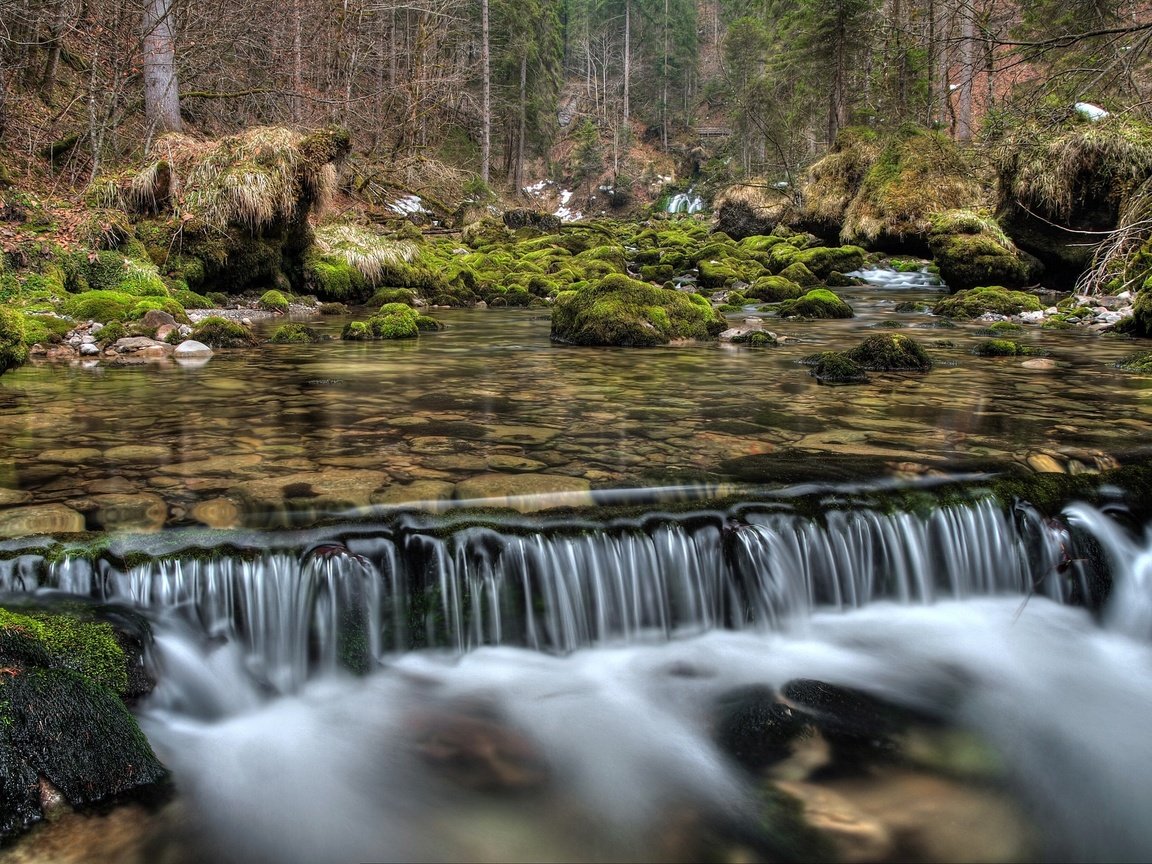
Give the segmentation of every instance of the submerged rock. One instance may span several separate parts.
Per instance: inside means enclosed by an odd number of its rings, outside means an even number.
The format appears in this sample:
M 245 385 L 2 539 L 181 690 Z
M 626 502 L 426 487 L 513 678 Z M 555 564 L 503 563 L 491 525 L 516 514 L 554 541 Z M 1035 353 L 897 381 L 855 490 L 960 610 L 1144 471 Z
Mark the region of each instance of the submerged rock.
M 793 743 L 803 732 L 808 723 L 807 719 L 779 700 L 772 689 L 764 686 L 749 686 L 726 693 L 717 701 L 714 738 L 720 749 L 749 771 L 758 772 L 766 767 L 789 757 L 793 751 Z

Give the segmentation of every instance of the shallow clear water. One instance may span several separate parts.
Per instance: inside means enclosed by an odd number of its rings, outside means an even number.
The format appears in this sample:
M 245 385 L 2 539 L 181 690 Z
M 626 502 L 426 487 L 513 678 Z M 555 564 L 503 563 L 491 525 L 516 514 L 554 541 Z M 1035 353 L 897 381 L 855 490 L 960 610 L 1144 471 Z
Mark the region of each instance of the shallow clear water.
M 152 530 L 167 524 L 254 525 L 306 522 L 330 512 L 374 504 L 559 492 L 582 504 L 585 490 L 724 482 L 784 485 L 808 480 L 868 479 L 1027 466 L 1039 471 L 1107 468 L 1116 456 L 1142 443 L 1152 412 L 1152 379 L 1114 370 L 1110 363 L 1138 347 L 1118 337 L 1029 329 L 1017 339 L 1050 350 L 1053 368 L 1029 368 L 1022 358 L 992 359 L 970 355 L 980 324 L 937 330 L 932 315 L 894 313 L 895 302 L 938 297 L 935 289 L 887 284 L 845 290 L 859 317 L 845 322 L 765 321 L 765 326 L 792 340 L 772 350 L 710 345 L 656 349 L 581 349 L 550 344 L 548 310 L 435 310 L 448 329 L 405 342 L 270 346 L 247 352 L 219 352 L 206 365 L 30 365 L 0 377 L 0 532 L 8 536 L 64 529 Z M 875 374 L 866 386 L 821 386 L 798 361 L 814 351 L 852 346 L 883 322 L 899 322 L 924 343 L 939 366 L 927 375 Z M 317 326 L 337 334 L 341 321 L 320 319 Z

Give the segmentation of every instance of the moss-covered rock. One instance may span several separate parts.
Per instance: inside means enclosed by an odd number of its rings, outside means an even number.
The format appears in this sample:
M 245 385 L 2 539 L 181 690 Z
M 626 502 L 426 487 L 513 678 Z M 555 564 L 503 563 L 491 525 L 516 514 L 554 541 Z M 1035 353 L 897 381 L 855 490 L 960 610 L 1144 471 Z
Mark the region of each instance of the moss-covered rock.
M 758 278 L 748 287 L 743 290 L 746 297 L 764 302 L 778 302 L 797 298 L 805 294 L 805 289 L 786 277 L 775 275 L 766 275 Z
M 61 305 L 61 311 L 79 321 L 92 320 L 102 323 L 121 322 L 129 319 L 131 311 L 139 301 L 138 297 L 117 291 L 101 290 L 93 290 L 71 296 Z
M 874 371 L 913 371 L 926 372 L 932 369 L 933 362 L 921 345 L 906 335 L 898 333 L 870 335 L 861 344 L 845 353 L 848 358 L 867 370 Z
M 865 264 L 865 250 L 857 246 L 827 247 L 821 246 L 798 251 L 793 261 L 804 266 L 820 280 L 827 280 L 833 272 L 845 273 L 860 269 Z
M 812 367 L 811 372 L 821 383 L 838 384 L 863 383 L 868 381 L 867 371 L 844 352 L 827 351 L 805 358 L 804 362 Z
M 1042 268 L 1038 261 L 1020 253 L 991 216 L 964 210 L 953 210 L 932 216 L 929 238 L 929 248 L 943 280 L 953 291 L 986 285 L 1003 285 L 1010 288 L 1027 284 L 1039 276 Z
M 202 320 L 195 325 L 190 338 L 203 343 L 212 348 L 230 348 L 253 347 L 259 344 L 259 341 L 250 330 L 241 324 L 222 317 L 210 316 Z
M 22 315 L 17 311 L 0 307 L 0 374 L 23 363 L 27 358 L 27 347 L 24 320 Z
M 993 357 L 1016 356 L 1037 356 L 1046 353 L 1041 349 L 1023 345 L 1015 341 L 1002 338 L 982 340 L 973 347 L 972 353 L 978 356 Z
M 258 302 L 258 307 L 266 311 L 281 313 L 287 312 L 289 307 L 289 302 L 286 296 L 282 292 L 275 290 L 268 290 L 260 298 Z
M 374 338 L 370 327 L 366 322 L 354 321 L 346 324 L 342 330 L 341 339 L 348 341 L 367 341 Z
M 734 344 L 739 344 L 754 348 L 775 347 L 778 343 L 776 336 L 769 331 L 754 329 L 735 335 L 730 341 Z
M 959 319 L 967 319 L 976 318 L 986 314 L 996 314 L 1009 316 L 1028 311 L 1041 311 L 1043 307 L 1036 296 L 1020 291 L 1011 291 L 1000 286 L 987 286 L 963 290 L 937 303 L 933 310 L 934 314 Z
M 716 338 L 727 326 L 725 319 L 702 296 L 658 287 L 615 274 L 584 290 L 561 292 L 553 307 L 551 335 L 554 340 L 579 345 L 653 346 L 686 339 L 707 340 Z
M 274 344 L 306 344 L 324 341 L 323 335 L 313 328 L 298 322 L 292 322 L 278 326 L 268 341 Z
M 780 317 L 800 317 L 818 319 L 841 319 L 854 317 L 854 313 L 850 306 L 832 291 L 823 288 L 810 291 L 800 298 L 782 302 L 777 310 Z
M 802 189 L 802 202 L 797 219 L 804 227 L 822 236 L 836 237 L 842 229 L 847 208 L 858 193 L 865 177 L 884 146 L 880 134 L 870 127 L 853 126 L 840 129 L 828 154 L 811 166 Z
M 821 280 L 803 263 L 799 260 L 795 260 L 791 263 L 782 269 L 778 275 L 782 278 L 792 282 L 804 288 L 812 288 L 822 284 Z

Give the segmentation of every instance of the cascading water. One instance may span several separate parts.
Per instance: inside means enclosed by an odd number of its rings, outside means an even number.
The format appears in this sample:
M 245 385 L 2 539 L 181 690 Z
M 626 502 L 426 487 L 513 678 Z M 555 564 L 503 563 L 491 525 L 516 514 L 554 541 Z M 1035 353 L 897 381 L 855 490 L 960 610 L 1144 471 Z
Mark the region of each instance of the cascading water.
M 702 198 L 694 193 L 690 188 L 687 192 L 675 194 L 669 199 L 666 212 L 670 214 L 684 214 L 689 215 L 701 212 L 704 208 L 704 203 Z
M 51 587 L 154 609 L 160 683 L 144 712 L 145 731 L 176 775 L 189 818 L 177 835 L 190 860 L 280 862 L 382 860 L 689 860 L 724 849 L 739 857 L 789 861 L 808 858 L 765 828 L 761 786 L 766 778 L 795 794 L 857 795 L 832 822 L 890 818 L 897 827 L 848 833 L 851 860 L 965 859 L 1144 860 L 1152 844 L 1144 815 L 1152 804 L 1152 745 L 1143 728 L 1152 705 L 1151 599 L 1146 591 L 1152 535 L 1134 536 L 1109 513 L 1075 504 L 1056 522 L 1023 503 L 1006 508 L 988 497 L 916 509 L 837 504 L 850 496 L 830 495 L 819 512 L 782 502 L 596 522 L 486 522 L 408 514 L 388 522 L 262 535 L 268 549 L 238 542 L 213 554 L 107 554 L 93 566 L 73 557 L 50 563 L 31 552 L 3 564 L 0 582 L 8 591 Z M 798 678 L 856 687 L 928 718 L 927 736 L 937 723 L 978 737 L 994 773 L 934 781 L 914 760 L 864 775 L 882 790 L 869 797 L 859 779 L 796 780 L 824 756 L 806 746 L 765 776 L 744 774 L 716 743 L 716 706 L 747 692 L 787 693 Z M 923 837 L 905 824 L 911 810 L 936 833 Z

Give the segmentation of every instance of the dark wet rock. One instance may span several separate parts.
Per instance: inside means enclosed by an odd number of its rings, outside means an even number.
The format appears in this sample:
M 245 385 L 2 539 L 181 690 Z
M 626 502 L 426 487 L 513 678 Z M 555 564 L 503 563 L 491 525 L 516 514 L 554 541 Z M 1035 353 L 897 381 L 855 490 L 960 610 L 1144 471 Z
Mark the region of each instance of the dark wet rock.
M 750 203 L 740 200 L 725 200 L 717 209 L 715 231 L 722 232 L 735 240 L 739 240 L 754 236 L 771 234 L 776 220 L 769 215 L 760 215 Z
M 805 362 L 812 367 L 811 374 L 817 378 L 821 383 L 836 384 L 867 383 L 868 379 L 865 368 L 844 352 L 838 352 L 828 351 L 805 358 Z
M 74 809 L 127 797 L 155 795 L 168 776 L 122 700 L 146 694 L 153 685 L 142 664 L 143 647 L 151 637 L 145 620 L 126 610 L 85 606 L 72 601 L 57 608 L 22 607 L 0 608 L 0 838 L 11 838 L 62 807 L 60 796 Z
M 725 693 L 717 702 L 715 709 L 714 739 L 721 750 L 747 770 L 757 772 L 792 755 L 794 741 L 801 736 L 807 725 L 807 719 L 779 700 L 772 689 L 764 686 L 749 686 Z
M 862 691 L 811 679 L 795 679 L 786 683 L 781 690 L 782 695 L 819 730 L 831 747 L 831 771 L 854 771 L 880 759 L 888 759 L 897 754 L 899 749 L 895 736 L 920 718 L 907 710 L 893 705 Z
M 987 286 L 963 290 L 937 303 L 933 310 L 934 314 L 951 318 L 966 319 L 976 318 L 989 313 L 1009 316 L 1031 311 L 1039 312 L 1043 308 L 1038 298 L 1031 294 L 1019 291 L 1010 291 L 1000 286 Z

